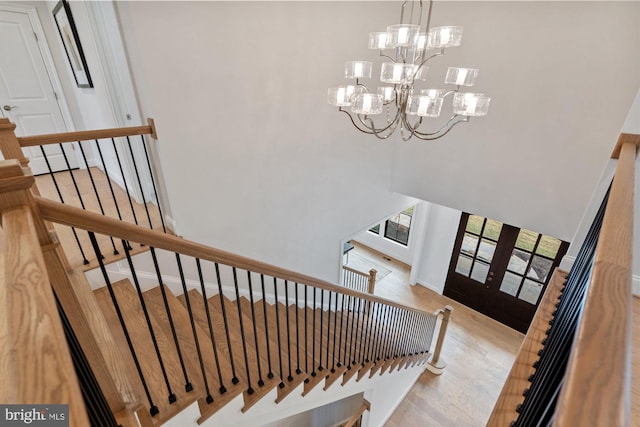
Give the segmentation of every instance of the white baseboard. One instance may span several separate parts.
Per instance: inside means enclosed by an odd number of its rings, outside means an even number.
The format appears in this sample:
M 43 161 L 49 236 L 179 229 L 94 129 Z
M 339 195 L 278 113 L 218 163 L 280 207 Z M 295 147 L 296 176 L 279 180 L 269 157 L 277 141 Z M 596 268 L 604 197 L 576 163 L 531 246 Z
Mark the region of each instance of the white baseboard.
M 417 281 L 416 284 L 427 288 L 435 292 L 440 295 L 444 294 L 443 293 L 443 289 L 442 289 L 431 284 L 427 282 L 423 281 Z

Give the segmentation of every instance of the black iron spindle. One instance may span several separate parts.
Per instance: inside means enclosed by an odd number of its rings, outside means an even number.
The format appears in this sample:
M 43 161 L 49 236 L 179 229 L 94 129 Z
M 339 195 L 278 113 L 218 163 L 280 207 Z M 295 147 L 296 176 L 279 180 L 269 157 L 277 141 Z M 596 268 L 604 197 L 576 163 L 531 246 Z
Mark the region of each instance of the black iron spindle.
M 247 379 L 248 386 L 247 393 L 250 395 L 254 393 L 254 388 L 253 390 L 250 374 L 246 338 L 244 328 L 244 324 L 242 314 L 241 302 L 239 293 L 239 289 L 237 277 L 237 272 L 235 267 L 232 267 L 232 271 L 234 284 L 239 323 L 241 335 L 243 353 L 244 357 Z M 261 363 L 258 359 L 257 364 Z
M 318 351 L 319 355 L 319 361 L 318 372 L 322 372 L 324 368 L 322 364 L 322 355 L 323 331 L 324 309 L 324 289 L 320 289 L 320 318 L 319 341 L 319 347 Z
M 312 309 L 313 307 L 312 315 L 313 313 L 312 320 L 312 372 L 311 374 L 313 378 L 317 375 L 316 370 L 316 342 L 315 338 L 316 334 L 316 289 L 314 286 L 313 291 L 313 302 Z
M 279 388 L 284 388 L 285 385 L 282 379 L 284 378 L 283 371 L 282 353 L 281 334 L 279 314 L 279 305 L 277 289 L 277 280 L 274 276 L 273 280 L 273 284 L 275 299 L 276 326 L 277 338 L 278 348 L 278 352 L 279 370 L 281 382 L 279 384 Z
M 270 349 L 269 334 L 268 320 L 267 309 L 267 303 L 265 289 L 264 275 L 262 273 L 260 276 L 261 282 L 262 300 L 263 312 L 265 327 L 265 336 L 267 348 L 268 371 L 267 377 L 271 380 L 274 376 L 272 369 L 271 353 Z
M 195 322 L 191 306 L 189 294 L 187 287 L 182 264 L 180 255 L 175 252 L 176 261 L 182 286 L 183 293 L 191 327 L 199 363 L 206 395 L 205 399 L 208 404 L 212 403 L 214 400 L 210 390 L 209 384 L 203 358 L 201 350 Z
M 101 214 L 105 216 L 105 213 L 101 199 L 90 167 L 83 147 L 82 141 L 77 141 L 83 159 L 86 166 L 86 168 L 98 205 Z M 109 236 L 113 249 L 113 254 L 118 256 L 119 252 L 116 247 L 114 239 L 112 236 Z
M 219 358 L 216 341 L 213 330 L 213 326 L 211 316 L 209 309 L 208 300 L 203 274 L 200 260 L 199 258 L 195 258 L 203 299 L 203 302 L 209 330 L 209 334 L 211 342 L 220 386 L 219 390 L 222 395 L 227 391 L 224 385 L 224 380 L 222 374 Z
M 132 213 L 136 225 L 138 225 L 138 221 L 133 204 L 132 199 L 126 177 L 123 168 L 121 160 L 117 148 L 114 138 L 111 138 L 112 146 L 114 151 L 124 187 Z
M 113 185 L 109 176 L 105 160 L 98 139 L 95 139 L 94 141 L 101 161 L 106 178 L 108 186 L 109 187 L 117 214 L 119 220 L 123 219 L 119 206 Z
M 131 157 L 135 175 L 137 180 L 144 208 L 147 216 L 150 229 L 153 229 L 153 226 L 146 200 L 145 195 L 137 165 L 129 136 L 125 136 Z M 123 179 L 124 182 L 124 176 Z
M 299 375 L 302 373 L 300 362 L 300 342 L 299 319 L 299 285 L 296 281 L 295 286 L 295 309 L 296 317 L 295 321 L 296 333 L 296 358 L 297 362 L 296 369 L 296 374 Z
M 333 354 L 332 362 L 331 373 L 335 373 L 336 361 L 337 357 L 336 356 L 336 351 L 337 329 L 337 322 L 338 308 L 339 300 L 341 295 L 336 292 L 336 297 L 334 305 L 334 317 L 333 326 L 334 324 L 333 333 L 333 345 L 332 356 Z
M 159 413 L 158 407 L 154 404 L 136 352 L 134 347 L 127 327 L 109 277 L 101 257 L 101 253 L 94 232 L 88 232 L 100 269 L 115 309 L 118 318 L 134 362 L 146 396 L 150 406 L 150 413 L 152 417 Z M 171 403 L 175 402 L 175 394 L 173 394 L 169 387 L 169 402 Z
M 330 347 L 329 343 L 330 338 L 331 316 L 331 309 L 332 293 L 333 292 L 329 291 L 328 299 L 327 322 L 327 329 L 326 333 L 327 337 L 326 342 L 326 355 L 325 366 L 328 370 L 329 368 L 329 351 Z
M 65 203 L 63 196 L 49 161 L 46 153 L 43 146 L 41 144 L 40 149 L 49 173 L 52 179 L 55 188 L 61 203 Z M 71 229 L 82 257 L 84 266 L 89 264 L 89 263 L 76 231 L 75 227 L 71 227 Z
M 289 285 L 287 280 L 284 280 L 285 294 L 285 307 L 286 329 L 287 344 L 288 366 L 288 372 L 289 374 L 287 378 L 288 381 L 293 381 L 292 371 L 291 352 L 291 348 L 290 327 L 291 325 L 289 313 L 289 290 L 288 292 Z
M 248 281 L 249 293 L 251 312 L 252 323 L 253 327 L 254 341 L 256 349 L 256 359 L 258 362 L 258 386 L 262 387 L 264 384 L 260 360 L 259 344 L 258 340 L 257 327 L 254 304 L 253 288 L 251 276 L 251 272 L 247 270 L 247 277 Z
M 140 138 L 145 155 L 146 161 L 148 168 L 155 197 L 160 218 L 163 231 L 166 233 L 166 228 L 159 198 L 159 193 L 158 193 L 152 168 L 150 159 L 145 142 L 144 136 L 140 134 Z
M 169 393 L 169 402 L 175 402 L 176 397 L 172 390 L 161 353 L 158 344 L 157 339 L 143 295 L 139 280 L 129 249 L 129 243 L 122 239 L 122 243 L 129 268 L 137 294 L 150 335 L 152 341 L 165 383 Z M 101 259 L 100 262 L 102 264 Z
M 309 359 L 308 346 L 309 348 L 308 341 L 308 286 L 304 284 L 304 298 L 305 302 L 304 313 L 304 328 L 305 350 L 305 372 L 309 374 L 308 363 Z M 309 383 L 309 378 L 305 379 L 305 383 Z
M 226 339 L 230 357 L 230 361 L 232 372 L 232 384 L 236 385 L 240 382 L 236 374 L 235 365 L 229 331 L 228 318 L 226 311 L 223 291 L 221 277 L 218 263 L 214 263 L 215 272 L 218 285 L 219 296 L 221 307 L 221 312 L 223 317 L 223 321 L 225 330 Z
M 155 250 L 156 249 L 150 246 L 150 251 L 154 265 L 164 306 L 172 335 L 183 374 L 185 381 L 185 391 L 189 392 L 193 390 L 193 386 L 189 379 L 176 330 L 171 311 L 169 305 L 167 296 Z

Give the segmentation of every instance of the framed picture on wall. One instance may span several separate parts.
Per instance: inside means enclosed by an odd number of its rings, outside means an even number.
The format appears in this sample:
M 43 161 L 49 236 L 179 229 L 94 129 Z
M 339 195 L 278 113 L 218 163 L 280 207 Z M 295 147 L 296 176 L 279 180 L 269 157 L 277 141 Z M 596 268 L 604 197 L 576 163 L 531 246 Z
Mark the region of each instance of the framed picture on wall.
M 59 34 L 62 40 L 64 48 L 76 82 L 77 86 L 81 88 L 92 88 L 93 85 L 84 54 L 69 4 L 66 0 L 61 0 L 53 10 L 53 14 Z

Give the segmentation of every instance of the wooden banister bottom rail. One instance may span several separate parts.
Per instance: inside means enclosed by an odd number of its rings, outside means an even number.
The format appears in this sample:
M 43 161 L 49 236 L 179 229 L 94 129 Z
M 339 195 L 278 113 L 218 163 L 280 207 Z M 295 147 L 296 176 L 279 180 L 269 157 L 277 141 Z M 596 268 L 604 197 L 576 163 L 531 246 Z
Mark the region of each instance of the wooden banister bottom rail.
M 367 411 L 370 411 L 371 406 L 370 402 L 365 399 L 364 399 L 363 403 L 356 413 L 345 423 L 343 427 L 352 427 L 360 425 L 359 422 L 361 422 L 362 415 Z

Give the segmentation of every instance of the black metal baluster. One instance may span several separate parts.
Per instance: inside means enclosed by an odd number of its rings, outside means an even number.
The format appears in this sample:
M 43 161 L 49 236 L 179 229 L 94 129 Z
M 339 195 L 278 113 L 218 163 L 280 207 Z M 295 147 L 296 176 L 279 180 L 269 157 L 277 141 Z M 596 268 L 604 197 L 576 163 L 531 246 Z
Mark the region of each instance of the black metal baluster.
M 214 401 L 212 394 L 211 394 L 204 362 L 202 355 L 197 331 L 189 296 L 181 260 L 180 255 L 175 253 L 177 265 L 181 282 L 187 310 L 193 335 L 198 359 L 203 379 L 203 384 L 205 389 L 206 395 L 205 401 L 209 404 Z
M 342 365 L 343 360 L 342 355 L 343 347 L 347 346 L 346 345 L 346 329 L 348 329 L 348 324 L 346 328 L 343 328 L 344 319 L 345 315 L 345 304 L 347 296 L 345 294 L 341 294 L 341 299 L 342 301 L 341 305 L 340 322 L 339 335 L 338 339 L 339 343 L 338 348 L 338 361 L 337 366 L 339 369 Z M 345 340 L 342 339 L 342 335 L 343 329 L 345 332 Z M 346 347 L 344 350 L 346 355 Z
M 267 377 L 271 380 L 274 376 L 272 369 L 271 353 L 270 349 L 269 334 L 268 320 L 267 309 L 267 303 L 265 289 L 264 275 L 262 273 L 260 276 L 261 281 L 262 301 L 264 319 L 265 327 L 265 336 L 267 347 L 268 372 Z
M 193 386 L 189 380 L 178 338 L 168 301 L 165 288 L 163 283 L 162 276 L 154 247 L 150 247 L 150 250 L 160 289 L 171 332 L 176 348 L 176 350 L 185 380 L 185 391 L 189 392 L 193 390 Z
M 219 390 L 222 395 L 227 391 L 225 386 L 222 374 L 216 342 L 213 331 L 213 327 L 210 313 L 208 303 L 208 298 L 202 271 L 201 263 L 199 258 L 195 258 L 199 279 L 203 298 L 203 302 L 209 330 L 209 333 L 212 345 L 212 348 L 214 355 L 217 372 L 220 384 Z
M 329 354 L 330 344 L 329 346 L 330 338 L 331 315 L 331 307 L 332 293 L 333 292 L 329 291 L 328 305 L 327 316 L 327 331 L 326 336 L 327 334 L 326 345 L 326 355 L 325 366 L 328 370 L 329 368 Z
M 296 357 L 297 359 L 296 374 L 299 375 L 302 373 L 300 362 L 300 345 L 299 322 L 299 294 L 298 296 L 299 290 L 299 285 L 296 281 L 295 286 L 295 307 L 296 319 L 295 323 L 296 329 Z
M 276 326 L 278 349 L 279 370 L 280 376 L 281 381 L 279 385 L 280 388 L 284 388 L 285 385 L 282 379 L 284 378 L 283 373 L 282 353 L 281 334 L 279 314 L 279 305 L 277 289 L 277 280 L 274 276 L 273 280 L 273 284 L 275 299 Z
M 40 148 L 48 170 L 53 182 L 57 192 L 60 202 L 64 204 L 65 202 L 51 166 L 46 153 L 43 146 L 41 144 Z M 72 226 L 71 229 L 82 257 L 84 266 L 89 264 L 89 263 L 79 239 L 76 229 Z
M 106 164 L 98 139 L 95 139 L 94 141 L 101 161 L 106 178 L 108 186 L 110 190 L 114 204 L 117 213 L 118 219 L 123 220 L 122 216 L 114 189 L 113 190 L 113 185 L 109 176 Z
M 149 212 L 144 192 L 137 165 L 129 136 L 126 136 L 127 143 L 131 157 L 134 169 L 134 173 L 135 173 L 139 188 L 144 208 L 148 219 L 149 227 L 153 229 L 152 221 Z
M 356 326 L 355 349 L 354 347 L 353 365 L 359 364 L 359 360 L 361 357 L 361 352 L 358 351 L 362 340 L 363 326 L 364 301 L 360 298 L 358 298 L 357 303 L 357 307 L 356 311 L 357 313 Z
M 214 263 L 216 277 L 218 284 L 219 296 L 224 325 L 227 344 L 229 351 L 231 368 L 232 370 L 232 384 L 236 385 L 240 382 L 236 374 L 235 366 L 231 342 L 227 315 L 225 306 L 224 297 L 220 272 L 218 263 Z
M 363 317 L 363 329 L 361 334 L 360 351 L 361 359 L 363 363 L 368 363 L 368 359 L 366 356 L 366 350 L 367 342 L 370 336 L 369 331 L 370 322 L 371 318 L 370 313 L 370 301 L 367 300 L 364 304 Z
M 163 232 L 167 233 L 166 232 L 166 228 L 162 211 L 161 206 L 159 201 L 159 197 L 152 168 L 149 155 L 146 146 L 144 136 L 140 134 L 140 137 L 146 160 L 149 172 L 151 179 L 152 186 L 156 200 L 158 210 L 161 221 Z
M 388 341 L 389 331 L 391 327 L 392 319 L 392 307 L 385 304 L 385 311 L 383 317 L 383 321 L 382 326 L 383 326 L 381 342 L 378 351 L 379 359 L 387 360 L 387 347 Z
M 375 353 L 376 357 L 376 361 L 380 361 L 382 358 L 382 350 L 384 342 L 385 330 L 385 326 L 387 323 L 388 316 L 387 315 L 389 307 L 390 306 L 384 305 L 382 307 L 380 316 L 378 320 L 379 322 L 379 326 L 378 333 L 379 337 L 376 348 Z
M 289 307 L 289 302 L 288 281 L 284 279 L 285 291 L 285 308 L 287 340 L 288 370 L 289 374 L 287 378 L 288 381 L 293 381 L 292 371 L 291 354 L 290 324 Z
M 254 393 L 254 388 L 253 390 L 250 374 L 247 349 L 246 338 L 244 329 L 240 297 L 237 276 L 237 272 L 235 267 L 232 267 L 233 278 L 236 298 L 236 303 L 238 311 L 238 316 L 241 335 L 242 345 L 246 371 L 248 387 L 247 392 L 250 395 Z M 258 359 L 257 364 L 261 363 Z
M 321 298 L 320 305 L 320 318 L 319 341 L 319 347 L 318 351 L 319 355 L 319 361 L 318 372 L 322 372 L 324 368 L 322 364 L 322 355 L 323 331 L 324 309 L 324 290 L 320 289 Z
M 354 335 L 355 319 L 354 317 L 355 297 L 349 296 L 348 304 L 347 331 L 349 334 L 347 350 L 348 350 L 347 355 L 346 363 L 348 369 L 351 369 L 352 364 L 353 344 Z M 351 323 L 351 327 L 349 329 L 349 323 Z
M 129 242 L 121 240 L 124 249 L 129 268 L 139 300 L 152 341 L 160 366 L 163 377 L 169 393 L 169 402 L 171 403 L 176 401 L 176 396 L 172 391 L 157 340 L 143 295 L 137 274 L 128 248 L 130 247 Z M 101 259 L 99 264 L 102 264 Z
M 258 366 L 258 386 L 262 387 L 264 384 L 260 360 L 259 344 L 258 340 L 257 329 L 254 304 L 253 289 L 251 277 L 251 272 L 247 271 L 248 284 L 249 288 L 249 292 L 251 311 L 251 315 L 253 327 L 254 340 L 256 348 L 256 358 Z
M 308 364 L 309 359 L 308 346 L 308 286 L 304 284 L 304 298 L 305 302 L 304 313 L 304 328 L 305 350 L 305 373 L 309 373 Z M 309 378 L 305 379 L 305 383 L 309 383 Z
M 124 172 L 120 157 L 118 152 L 114 138 L 111 138 L 113 148 L 119 168 L 123 183 L 134 219 L 135 224 L 138 225 L 138 221 L 137 218 L 131 197 L 131 196 L 127 182 Z
M 312 314 L 313 314 L 312 319 L 312 372 L 311 374 L 313 378 L 317 375 L 316 370 L 316 364 L 315 360 L 316 353 L 315 348 L 316 350 L 316 343 L 315 339 L 316 333 L 316 289 L 314 286 L 313 291 L 313 306 L 312 304 L 313 309 Z
M 126 325 L 115 294 L 113 290 L 112 284 L 102 260 L 101 253 L 94 232 L 88 232 L 101 272 L 108 290 L 126 340 L 133 359 L 147 399 L 149 403 L 151 416 L 155 416 L 159 413 L 159 409 L 154 403 L 151 396 L 136 352 L 134 348 Z M 175 402 L 175 396 L 172 392 L 162 364 L 161 365 L 165 379 L 169 391 L 169 402 L 171 403 Z
M 332 362 L 331 373 L 335 373 L 336 359 L 340 360 L 336 356 L 336 351 L 337 329 L 337 323 L 338 307 L 340 296 L 340 294 L 336 292 L 335 295 L 336 295 L 334 311 L 334 319 L 333 326 L 334 324 L 333 335 L 333 348 L 332 352 L 333 358 Z
M 367 341 L 367 345 L 365 349 L 366 362 L 375 361 L 372 355 L 372 350 L 375 339 L 375 331 L 376 323 L 374 320 L 375 315 L 377 315 L 377 310 L 376 303 L 372 302 L 370 305 L 370 310 L 368 315 L 370 320 L 369 333 L 368 339 Z

